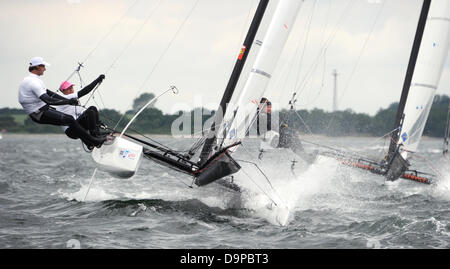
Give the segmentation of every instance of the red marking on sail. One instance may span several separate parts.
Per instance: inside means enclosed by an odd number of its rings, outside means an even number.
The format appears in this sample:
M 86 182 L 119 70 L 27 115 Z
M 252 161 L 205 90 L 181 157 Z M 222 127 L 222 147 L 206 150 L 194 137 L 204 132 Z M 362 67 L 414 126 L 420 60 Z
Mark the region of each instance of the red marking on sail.
M 289 30 L 288 29 L 288 27 L 285 23 L 284 25 L 285 29 Z
M 246 46 L 243 46 L 241 49 L 240 53 L 238 57 L 238 60 L 242 60 L 246 50 Z

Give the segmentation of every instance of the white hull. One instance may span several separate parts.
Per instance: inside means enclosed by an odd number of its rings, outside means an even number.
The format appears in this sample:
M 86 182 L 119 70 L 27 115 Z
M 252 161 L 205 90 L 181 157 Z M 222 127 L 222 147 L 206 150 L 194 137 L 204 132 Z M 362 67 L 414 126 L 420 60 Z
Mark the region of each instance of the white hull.
M 142 146 L 120 137 L 116 137 L 112 143 L 108 145 L 104 145 L 100 148 L 95 148 L 92 152 L 92 157 L 98 169 L 108 173 L 115 177 L 122 178 L 130 178 L 137 172 L 143 156 L 143 148 Z

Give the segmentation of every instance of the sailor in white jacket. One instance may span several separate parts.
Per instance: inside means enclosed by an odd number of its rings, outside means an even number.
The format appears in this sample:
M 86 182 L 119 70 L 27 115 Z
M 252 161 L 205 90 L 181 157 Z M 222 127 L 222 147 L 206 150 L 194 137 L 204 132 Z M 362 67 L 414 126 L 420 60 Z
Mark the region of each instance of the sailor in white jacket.
M 40 124 L 48 124 L 62 126 L 68 126 L 74 130 L 82 141 L 87 145 L 92 145 L 100 147 L 106 139 L 104 137 L 98 138 L 91 135 L 71 116 L 56 110 L 56 109 L 51 106 L 70 105 L 74 106 L 79 104 L 78 99 L 76 98 L 67 99 L 56 94 L 49 95 L 45 85 L 39 77 L 43 75 L 46 70 L 46 66 L 50 65 L 44 61 L 42 57 L 35 57 L 30 62 L 28 69 L 30 73 L 22 82 L 19 87 L 19 94 L 18 99 L 23 108 L 33 121 Z

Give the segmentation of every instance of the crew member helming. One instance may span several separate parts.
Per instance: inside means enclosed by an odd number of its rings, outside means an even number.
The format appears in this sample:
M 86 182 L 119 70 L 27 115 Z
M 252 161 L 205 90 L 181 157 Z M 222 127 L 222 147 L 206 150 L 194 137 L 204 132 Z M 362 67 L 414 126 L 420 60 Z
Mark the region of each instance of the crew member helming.
M 33 121 L 40 124 L 48 124 L 60 126 L 68 126 L 73 129 L 80 138 L 85 144 L 89 144 L 100 147 L 107 138 L 96 138 L 91 135 L 75 120 L 73 116 L 58 111 L 52 106 L 70 105 L 74 106 L 78 105 L 78 100 L 75 98 L 67 99 L 56 94 L 52 97 L 47 93 L 46 86 L 39 77 L 43 75 L 46 70 L 46 66 L 50 66 L 40 57 L 35 57 L 30 62 L 28 69 L 30 73 L 22 82 L 19 87 L 19 94 L 18 99 L 23 108 Z

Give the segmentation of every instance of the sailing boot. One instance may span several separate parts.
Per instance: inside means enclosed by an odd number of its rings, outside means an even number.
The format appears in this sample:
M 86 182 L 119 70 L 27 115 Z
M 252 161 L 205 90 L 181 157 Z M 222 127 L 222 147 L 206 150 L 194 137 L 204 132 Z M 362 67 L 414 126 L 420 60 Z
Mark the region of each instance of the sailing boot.
M 90 134 L 95 137 L 102 138 L 106 136 L 111 135 L 112 132 L 108 130 L 104 130 L 98 129 L 96 130 L 92 130 L 91 129 Z
M 90 130 L 91 135 L 97 137 L 102 137 L 107 136 L 112 134 L 113 132 L 108 129 L 107 125 L 102 122 L 99 121 L 96 125 L 96 126 L 94 130 Z
M 88 150 L 91 151 L 95 148 L 95 146 L 91 144 L 85 144 Z

